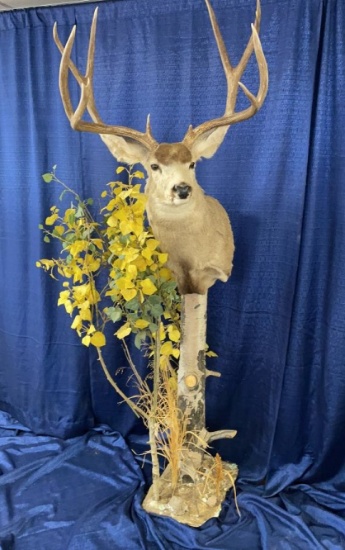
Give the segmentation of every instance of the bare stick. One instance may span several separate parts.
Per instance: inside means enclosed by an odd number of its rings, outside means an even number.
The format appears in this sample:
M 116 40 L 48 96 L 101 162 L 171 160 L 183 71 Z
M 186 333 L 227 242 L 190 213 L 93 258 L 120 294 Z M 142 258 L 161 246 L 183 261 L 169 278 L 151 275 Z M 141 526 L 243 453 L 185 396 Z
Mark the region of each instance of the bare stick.
M 159 501 L 159 486 L 160 472 L 157 447 L 156 430 L 157 432 L 157 410 L 159 387 L 160 371 L 159 373 L 160 365 L 160 322 L 156 333 L 153 368 L 153 392 L 152 403 L 148 428 L 149 426 L 149 441 L 151 453 L 152 465 L 152 479 L 153 495 L 155 500 Z
M 115 390 L 132 410 L 137 417 L 143 417 L 148 423 L 149 416 L 128 397 L 119 387 L 109 372 L 106 365 L 100 348 L 96 347 L 98 355 L 99 360 L 101 364 L 103 370 L 108 381 Z

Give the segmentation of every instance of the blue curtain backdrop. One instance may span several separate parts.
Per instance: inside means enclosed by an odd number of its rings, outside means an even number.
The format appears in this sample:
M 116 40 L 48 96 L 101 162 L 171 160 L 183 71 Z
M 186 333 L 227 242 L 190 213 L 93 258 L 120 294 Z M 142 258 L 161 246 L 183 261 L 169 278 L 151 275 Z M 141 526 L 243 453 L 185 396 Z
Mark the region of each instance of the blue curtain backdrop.
M 61 38 L 65 41 L 74 23 L 78 24 L 74 60 L 84 69 L 93 4 L 0 13 L 0 410 L 0 550 L 180 549 L 301 550 L 345 548 L 345 244 L 345 129 L 345 5 L 342 0 L 262 0 L 262 41 L 270 71 L 270 89 L 264 106 L 256 117 L 231 129 L 216 157 L 197 166 L 198 178 L 205 191 L 219 199 L 229 213 L 237 242 L 233 274 L 228 284 L 217 283 L 209 295 L 208 345 L 220 355 L 210 366 L 223 374 L 207 385 L 207 422 L 210 429 L 237 428 L 235 440 L 219 442 L 213 449 L 240 466 L 239 500 L 242 516 L 238 518 L 230 496 L 219 520 L 212 520 L 199 530 L 145 514 L 139 505 L 146 489 L 143 470 L 128 448 L 144 451 L 147 438 L 141 426 L 125 405 L 121 405 L 102 373 L 93 350 L 83 347 L 71 327 L 71 319 L 56 304 L 61 286 L 35 267 L 36 260 L 59 254 L 54 244 L 44 244 L 38 227 L 62 192 L 56 185 L 44 183 L 40 175 L 56 164 L 58 177 L 84 197 L 99 197 L 107 182 L 113 180 L 116 164 L 98 137 L 72 131 L 63 111 L 57 85 L 60 56 L 52 39 L 52 24 L 57 20 Z M 95 96 L 103 120 L 143 130 L 147 114 L 151 113 L 154 136 L 161 141 L 180 141 L 189 125 L 220 115 L 224 109 L 225 82 L 203 0 L 117 0 L 100 3 L 96 51 Z M 212 0 L 232 59 L 237 62 L 248 38 L 255 11 L 255 0 Z M 126 364 L 119 344 L 114 341 L 106 355 L 112 373 Z M 257 70 L 252 61 L 244 80 L 251 90 L 257 89 Z M 78 101 L 79 87 L 71 81 L 73 101 Z M 118 380 L 125 387 L 127 374 Z

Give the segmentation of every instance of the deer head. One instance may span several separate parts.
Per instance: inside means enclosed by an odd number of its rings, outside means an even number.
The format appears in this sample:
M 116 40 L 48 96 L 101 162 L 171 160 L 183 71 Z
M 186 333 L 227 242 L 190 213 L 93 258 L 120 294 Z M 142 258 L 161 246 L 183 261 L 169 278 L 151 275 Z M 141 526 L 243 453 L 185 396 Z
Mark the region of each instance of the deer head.
M 95 105 L 93 89 L 94 55 L 98 7 L 94 13 L 90 35 L 86 73 L 82 75 L 70 58 L 77 27 L 74 26 L 64 47 L 58 36 L 56 22 L 53 34 L 55 42 L 62 55 L 60 64 L 59 83 L 60 92 L 66 114 L 73 129 L 98 134 L 118 161 L 130 164 L 141 163 L 147 171 L 148 216 L 154 232 L 169 255 L 175 256 L 175 245 L 182 246 L 179 242 L 169 244 L 168 232 L 176 234 L 176 222 L 183 228 L 183 220 L 188 219 L 189 228 L 193 225 L 191 221 L 191 216 L 203 217 L 203 224 L 208 215 L 210 223 L 217 223 L 220 214 L 212 211 L 215 201 L 211 205 L 210 198 L 205 196 L 195 177 L 195 164 L 201 158 L 211 158 L 220 146 L 230 126 L 250 118 L 260 109 L 266 96 L 268 87 L 268 70 L 258 33 L 261 15 L 260 0 L 257 0 L 256 16 L 251 35 L 238 66 L 231 65 L 210 1 L 205 0 L 227 82 L 227 95 L 225 113 L 218 118 L 207 121 L 194 128 L 190 125 L 181 143 L 158 143 L 153 136 L 148 116 L 145 133 L 127 127 L 106 125 L 101 119 Z M 171 266 L 177 277 L 181 293 L 198 292 L 203 293 L 216 279 L 227 280 L 231 269 L 220 268 L 221 260 L 206 262 L 191 262 L 190 257 L 196 254 L 195 247 L 196 232 L 201 228 L 196 224 L 186 251 L 171 261 Z M 257 95 L 252 94 L 240 80 L 253 52 L 258 63 L 260 83 Z M 77 109 L 73 110 L 68 87 L 68 76 L 70 70 L 82 89 L 80 99 Z M 229 228 L 224 229 L 224 242 L 218 253 L 231 263 L 234 248 L 230 226 L 225 214 Z M 240 87 L 249 101 L 249 106 L 241 111 L 235 112 L 236 100 Z M 84 111 L 89 112 L 92 122 L 83 120 Z M 209 235 L 210 247 L 214 248 L 213 236 Z M 230 255 L 226 252 L 226 247 L 232 251 Z M 204 250 L 206 244 L 200 243 Z

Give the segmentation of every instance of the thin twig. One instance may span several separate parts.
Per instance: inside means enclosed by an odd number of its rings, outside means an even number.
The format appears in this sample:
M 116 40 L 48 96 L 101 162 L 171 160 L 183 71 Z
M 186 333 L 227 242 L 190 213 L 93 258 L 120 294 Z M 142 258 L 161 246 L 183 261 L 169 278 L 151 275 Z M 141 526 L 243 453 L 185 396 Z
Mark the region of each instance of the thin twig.
M 106 377 L 109 382 L 115 390 L 122 398 L 133 411 L 137 417 L 141 417 L 148 421 L 150 417 L 143 410 L 134 403 L 132 401 L 119 387 L 109 372 L 106 365 L 100 348 L 96 347 L 98 355 L 99 360 Z

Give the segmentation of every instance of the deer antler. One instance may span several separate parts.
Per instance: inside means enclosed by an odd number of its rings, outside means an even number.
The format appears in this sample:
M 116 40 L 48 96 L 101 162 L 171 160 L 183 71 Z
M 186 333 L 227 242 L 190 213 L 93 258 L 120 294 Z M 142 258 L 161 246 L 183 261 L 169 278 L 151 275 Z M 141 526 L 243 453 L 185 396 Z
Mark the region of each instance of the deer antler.
M 190 126 L 183 140 L 184 144 L 189 147 L 202 135 L 218 127 L 228 126 L 245 120 L 251 117 L 259 110 L 263 103 L 267 93 L 268 87 L 268 70 L 267 63 L 262 48 L 258 33 L 260 24 L 261 14 L 260 0 L 257 0 L 256 15 L 255 22 L 252 26 L 252 34 L 240 61 L 235 68 L 231 65 L 221 33 L 213 10 L 208 0 L 205 0 L 208 10 L 214 34 L 221 59 L 227 82 L 228 91 L 225 111 L 223 116 L 203 123 L 194 128 Z M 255 97 L 240 80 L 244 72 L 250 57 L 254 50 L 259 69 L 260 83 L 258 92 Z M 236 100 L 239 86 L 242 89 L 251 104 L 248 108 L 239 112 L 235 112 Z
M 140 143 L 150 150 L 156 148 L 158 144 L 152 135 L 149 116 L 148 115 L 145 133 L 127 127 L 107 125 L 101 119 L 95 105 L 93 89 L 94 57 L 98 8 L 95 9 L 90 34 L 86 72 L 84 77 L 80 72 L 70 58 L 74 42 L 76 30 L 75 24 L 64 47 L 59 38 L 57 30 L 57 23 L 54 24 L 53 34 L 54 40 L 59 50 L 62 55 L 60 64 L 59 79 L 59 84 L 60 92 L 65 111 L 71 125 L 74 130 L 103 134 L 114 135 L 124 137 Z M 70 97 L 68 85 L 68 75 L 70 70 L 80 86 L 81 90 L 81 95 L 79 103 L 75 111 L 73 109 Z M 82 118 L 87 109 L 93 122 L 84 121 Z

